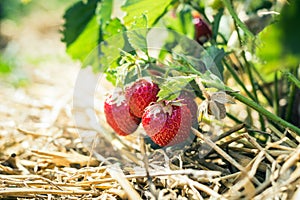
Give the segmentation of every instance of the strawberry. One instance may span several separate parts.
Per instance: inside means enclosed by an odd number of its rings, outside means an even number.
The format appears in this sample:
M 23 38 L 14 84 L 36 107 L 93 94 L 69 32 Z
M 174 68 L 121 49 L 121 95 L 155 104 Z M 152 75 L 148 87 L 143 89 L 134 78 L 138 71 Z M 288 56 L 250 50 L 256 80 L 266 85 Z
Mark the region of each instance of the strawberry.
M 128 104 L 122 91 L 118 89 L 116 90 L 115 90 L 113 94 L 109 95 L 104 104 L 104 111 L 107 123 L 109 124 L 116 133 L 122 136 L 125 136 L 134 132 L 137 128 L 138 127 L 141 120 L 133 115 L 134 114 L 130 113 Z
M 160 146 L 169 146 L 177 144 L 184 141 L 189 137 L 192 121 L 192 117 L 190 111 L 186 105 L 177 106 L 170 103 L 162 102 L 158 102 L 160 103 L 155 103 L 150 105 L 146 108 L 144 113 L 142 117 L 142 124 L 146 133 L 154 142 Z
M 194 99 L 195 99 L 195 95 L 192 93 L 185 90 L 182 90 L 181 93 L 178 98 L 182 100 L 181 102 L 182 104 L 186 104 L 190 111 L 192 116 L 192 121 L 193 127 L 197 127 L 198 123 L 197 117 L 197 113 L 198 107 Z
M 193 17 L 193 21 L 195 28 L 195 39 L 199 44 L 204 45 L 202 44 L 209 40 L 208 39 L 212 37 L 212 32 L 208 25 L 201 17 L 199 13 L 195 12 L 196 13 L 192 13 Z
M 144 110 L 151 102 L 155 102 L 158 98 L 157 96 L 159 89 L 158 85 L 152 82 L 145 79 L 140 79 L 130 86 L 126 88 L 126 99 L 128 100 L 129 106 L 131 113 L 137 117 L 141 118 L 144 112 Z

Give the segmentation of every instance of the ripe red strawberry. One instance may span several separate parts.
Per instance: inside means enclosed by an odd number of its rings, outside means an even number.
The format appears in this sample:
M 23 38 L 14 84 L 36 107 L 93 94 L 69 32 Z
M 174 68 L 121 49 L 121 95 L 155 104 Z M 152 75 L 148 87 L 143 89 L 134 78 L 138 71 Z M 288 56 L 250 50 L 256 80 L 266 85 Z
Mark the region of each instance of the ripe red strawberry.
M 190 111 L 192 116 L 192 121 L 193 127 L 197 127 L 198 125 L 198 119 L 197 121 L 198 116 L 197 115 L 198 107 L 194 99 L 195 99 L 195 95 L 192 93 L 185 90 L 182 90 L 180 95 L 179 95 L 178 99 L 182 99 L 181 103 L 184 104 L 186 104 Z
M 195 12 L 191 15 L 193 15 L 193 21 L 195 28 L 195 39 L 198 43 L 202 45 L 204 43 L 210 38 L 212 37 L 212 32 L 208 25 L 201 17 L 199 13 Z
M 115 90 L 113 94 L 109 95 L 104 104 L 104 111 L 107 123 L 111 126 L 116 133 L 122 136 L 125 136 L 134 132 L 137 128 L 138 127 L 141 120 L 133 115 L 134 114 L 130 113 L 128 104 L 122 91 L 117 89 L 118 90 Z
M 165 106 L 166 102 L 161 102 L 150 105 L 146 108 L 142 118 L 142 124 L 146 133 L 154 142 L 160 146 L 169 146 L 180 143 L 184 141 L 189 137 L 192 121 L 192 117 L 190 111 L 186 105 L 178 106 L 173 105 L 170 103 Z
M 152 102 L 156 102 L 157 98 L 158 100 L 157 94 L 159 90 L 159 89 L 158 85 L 152 82 L 145 79 L 140 79 L 130 86 L 130 87 L 126 88 L 126 98 L 128 102 L 131 113 L 135 115 L 137 117 L 141 118 L 144 112 L 144 109 Z

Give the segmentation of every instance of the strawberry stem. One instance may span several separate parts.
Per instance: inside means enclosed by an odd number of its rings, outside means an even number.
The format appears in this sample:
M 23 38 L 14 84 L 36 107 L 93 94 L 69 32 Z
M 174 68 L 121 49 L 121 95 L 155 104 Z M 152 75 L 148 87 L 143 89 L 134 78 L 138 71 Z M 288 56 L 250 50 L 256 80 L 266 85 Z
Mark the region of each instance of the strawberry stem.
M 208 100 L 210 100 L 210 96 L 207 92 L 204 86 L 199 77 L 195 77 L 197 78 L 195 80 L 197 84 L 202 92 L 203 96 Z
M 237 14 L 234 10 L 234 9 L 230 1 L 228 0 L 222 0 L 222 1 L 232 17 L 237 25 L 244 31 L 247 36 L 252 39 L 253 37 L 254 39 L 254 35 L 253 34 L 247 27 L 240 19 Z
M 137 73 L 138 79 L 142 78 L 142 74 L 141 69 L 139 62 L 135 62 L 136 64 L 135 63 Z
M 262 106 L 255 102 L 242 95 L 241 94 L 236 92 L 229 87 L 223 84 L 216 81 L 202 79 L 200 78 L 204 75 L 192 67 L 190 65 L 191 70 L 196 74 L 200 76 L 195 79 L 195 82 L 198 78 L 199 80 L 197 81 L 202 83 L 198 85 L 204 88 L 203 84 L 210 85 L 208 86 L 214 87 L 220 90 L 224 90 L 228 91 L 229 95 L 233 97 L 243 103 L 255 110 L 259 113 L 264 116 L 271 121 L 275 122 L 283 127 L 289 128 L 292 131 L 300 135 L 300 128 L 299 128 L 285 120 L 274 114 L 269 111 Z
M 268 119 L 282 126 L 283 127 L 289 128 L 292 131 L 300 135 L 300 129 L 294 125 L 288 122 L 274 114 L 267 110 L 263 107 L 255 102 L 242 95 L 239 93 L 235 92 L 230 88 L 229 87 L 222 84 L 216 83 L 216 84 L 209 82 L 208 84 L 219 89 L 224 89 L 228 91 L 229 91 L 229 95 L 233 97 L 243 103 L 252 108 L 258 112 L 263 115 Z

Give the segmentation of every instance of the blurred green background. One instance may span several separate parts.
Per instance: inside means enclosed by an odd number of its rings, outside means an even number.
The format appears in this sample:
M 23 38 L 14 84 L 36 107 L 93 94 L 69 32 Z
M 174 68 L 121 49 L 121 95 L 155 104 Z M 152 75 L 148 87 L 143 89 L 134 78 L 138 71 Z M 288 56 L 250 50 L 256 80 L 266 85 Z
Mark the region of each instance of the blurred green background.
M 257 54 L 260 59 L 258 66 L 259 71 L 262 72 L 266 79 L 267 80 L 273 80 L 274 75 L 275 74 L 271 73 L 277 70 L 282 70 L 294 68 L 298 68 L 300 61 L 300 0 L 292 0 L 284 6 L 279 16 L 277 16 L 274 22 L 263 30 L 259 35 L 259 43 L 257 47 Z
M 8 83 L 18 87 L 28 83 L 28 78 L 25 71 L 22 69 L 26 66 L 37 66 L 42 63 L 52 59 L 67 59 L 67 56 L 63 56 L 59 50 L 60 54 L 55 49 L 47 50 L 43 44 L 48 45 L 44 42 L 55 43 L 60 42 L 60 35 L 59 31 L 63 22 L 62 20 L 62 16 L 65 10 L 77 0 L 59 1 L 61 0 L 0 0 L 0 84 Z

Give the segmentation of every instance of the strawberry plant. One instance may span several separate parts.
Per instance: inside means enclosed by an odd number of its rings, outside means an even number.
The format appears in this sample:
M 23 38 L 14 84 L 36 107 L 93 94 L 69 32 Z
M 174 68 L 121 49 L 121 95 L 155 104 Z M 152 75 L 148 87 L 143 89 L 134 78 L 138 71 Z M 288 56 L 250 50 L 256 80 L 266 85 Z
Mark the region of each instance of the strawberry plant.
M 68 53 L 72 58 L 80 60 L 83 67 L 90 67 L 122 92 L 114 99 L 110 95 L 104 106 L 106 121 L 116 133 L 124 137 L 136 131 L 139 136 L 150 137 L 153 142 L 161 147 L 169 147 L 187 140 L 191 132 L 198 137 L 189 144 L 190 148 L 197 147 L 198 138 L 202 139 L 201 145 L 208 145 L 224 159 L 234 165 L 234 169 L 227 166 L 230 171 L 237 169 L 244 173 L 245 168 L 224 154 L 223 147 L 231 148 L 230 143 L 243 137 L 247 138 L 256 149 L 260 145 L 269 149 L 268 142 L 284 137 L 294 146 L 300 142 L 296 139 L 300 135 L 299 112 L 293 115 L 293 111 L 299 109 L 299 59 L 298 54 L 287 54 L 281 52 L 287 62 L 282 64 L 281 72 L 275 70 L 267 75 L 263 73 L 263 62 L 272 60 L 272 55 L 278 55 L 277 47 L 267 53 L 262 52 L 266 29 L 267 30 L 280 19 L 277 15 L 283 7 L 279 2 L 261 0 L 257 3 L 233 2 L 228 0 L 200 1 L 163 0 L 154 2 L 150 0 L 125 0 L 121 6 L 118 2 L 106 0 L 79 1 L 67 10 L 64 16 L 65 20 L 63 34 Z M 239 135 L 228 143 L 224 141 L 215 144 L 218 138 L 224 138 L 231 134 L 232 128 Z M 261 184 L 256 177 L 250 180 L 257 185 Z M 280 34 L 279 27 L 270 38 Z M 248 141 L 243 141 L 244 148 L 248 148 Z M 238 131 L 244 128 L 246 133 Z M 273 41 L 271 45 L 278 45 Z M 233 128 L 237 124 L 237 129 Z
M 232 65 L 235 52 L 225 52 L 226 47 L 224 44 L 227 40 L 220 29 L 220 20 L 224 12 L 224 8 L 227 8 L 234 21 L 234 25 L 243 31 L 244 35 L 239 34 L 240 43 L 245 43 L 254 39 L 254 35 L 248 27 L 238 18 L 229 1 L 225 1 L 221 4 L 215 4 L 216 14 L 208 17 L 204 11 L 206 6 L 196 1 L 187 1 L 187 2 L 164 0 L 154 4 L 150 0 L 137 1 L 127 0 L 121 7 L 121 11 L 114 13 L 115 2 L 106 0 L 101 1 L 96 0 L 80 1 L 66 11 L 65 18 L 64 41 L 67 46 L 67 52 L 75 59 L 81 60 L 84 66 L 91 65 L 95 71 L 100 71 L 106 74 L 106 78 L 114 85 L 124 87 L 132 83 L 132 88 L 127 91 L 127 100 L 129 95 L 129 106 L 132 114 L 140 118 L 146 106 L 157 98 L 159 101 L 176 99 L 186 85 L 192 85 L 196 96 L 207 99 L 209 103 L 207 105 L 208 114 L 212 114 L 217 119 L 225 118 L 226 110 L 222 100 L 210 100 L 208 95 L 204 95 L 209 88 L 215 88 L 216 92 L 224 90 L 223 95 L 229 95 L 260 113 L 259 118 L 261 128 L 265 130 L 266 119 L 269 123 L 286 127 L 299 134 L 300 129 L 279 116 L 270 112 L 262 106 L 258 98 L 257 89 L 260 85 L 254 77 L 255 69 L 245 55 L 246 50 L 242 51 L 240 64 L 244 64 L 253 92 L 249 91 L 238 76 Z M 153 89 L 150 96 L 146 93 L 149 88 L 139 94 L 134 94 L 135 87 L 139 82 L 134 83 L 137 78 L 151 77 L 159 87 Z M 224 74 L 224 66 L 234 79 L 244 91 L 249 98 L 225 85 Z M 269 101 L 270 97 L 265 88 L 260 87 L 263 97 Z M 229 117 L 236 122 L 241 121 L 229 113 Z M 195 105 L 192 111 L 195 122 Z M 81 23 L 74 22 L 80 18 Z M 202 45 L 197 45 L 194 39 Z M 121 12 L 125 13 L 124 18 Z

